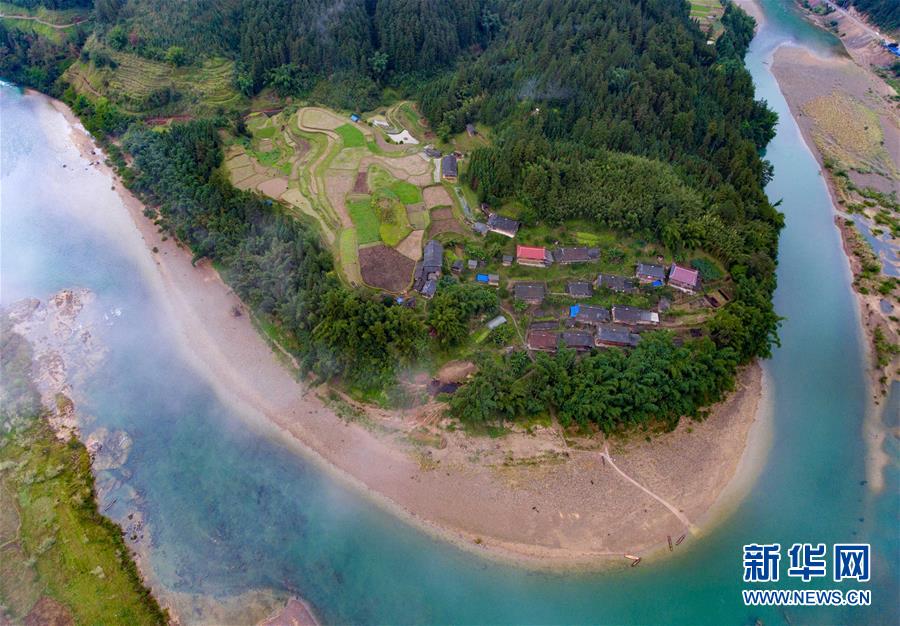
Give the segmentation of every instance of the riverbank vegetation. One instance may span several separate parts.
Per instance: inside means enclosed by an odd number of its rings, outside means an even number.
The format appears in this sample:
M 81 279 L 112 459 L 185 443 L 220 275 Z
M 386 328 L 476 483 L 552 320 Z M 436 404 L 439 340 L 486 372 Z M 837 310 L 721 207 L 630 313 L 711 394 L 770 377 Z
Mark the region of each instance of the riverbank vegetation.
M 484 3 L 470 0 L 425 5 L 398 0 L 373 2 L 177 2 L 98 2 L 93 33 L 74 67 L 99 63 L 105 75 L 137 58 L 169 67 L 167 77 L 221 56 L 234 64 L 233 87 L 249 99 L 271 86 L 280 98 L 299 98 L 359 112 L 404 95 L 414 97 L 437 142 L 450 143 L 473 123 L 490 130 L 490 141 L 468 141 L 472 151 L 461 172 L 460 202 L 486 201 L 523 222 L 522 237 L 546 235 L 577 221 L 587 240 L 611 236 L 644 255 L 703 260 L 729 281 L 727 302 L 712 312 L 698 337 L 647 331 L 636 350 L 608 349 L 579 358 L 564 350 L 554 357 L 486 349 L 475 355 L 480 372 L 452 398 L 451 411 L 463 421 L 492 423 L 550 412 L 564 421 L 610 430 L 655 421 L 673 426 L 681 415 L 695 415 L 732 388 L 737 367 L 770 353 L 779 323 L 771 304 L 780 217 L 762 192 L 772 170 L 761 155 L 774 132 L 775 114 L 754 97 L 753 83 L 742 62 L 755 22 L 729 3 L 722 12 L 724 30 L 712 45 L 689 16 L 689 6 L 658 0 L 640 3 L 599 3 L 583 0 Z M 110 134 L 109 146 L 132 156 L 131 166 L 116 158 L 125 182 L 158 212 L 158 223 L 191 247 L 196 259 L 211 258 L 240 296 L 291 341 L 301 366 L 325 380 L 340 380 L 366 398 L 398 397 L 397 373 L 437 354 L 447 355 L 472 332 L 471 319 L 498 312 L 499 297 L 445 276 L 436 298 L 427 306 L 408 307 L 341 281 L 316 225 L 304 217 L 256 194 L 232 188 L 223 167 L 223 142 L 248 134 L 243 119 L 224 107 L 189 107 L 193 115 L 214 117 L 170 125 L 160 133 L 135 120 L 124 133 L 122 120 L 151 115 L 129 105 L 110 79 L 72 85 L 66 95 L 96 134 Z M 453 233 L 439 233 L 449 246 L 485 259 L 496 234 L 481 243 Z M 351 125 L 335 134 L 362 149 Z M 298 130 L 291 138 L 314 143 L 322 138 Z M 355 226 L 374 240 L 374 227 Z M 460 212 L 454 198 L 445 213 Z
M 44 417 L 39 396 L 31 381 L 32 352 L 26 340 L 10 329 L 4 318 L 0 350 L 3 377 L 0 444 L 0 599 L 3 619 L 26 624 L 165 624 L 169 620 L 141 579 L 119 527 L 98 512 L 88 452 L 79 440 L 60 441 Z

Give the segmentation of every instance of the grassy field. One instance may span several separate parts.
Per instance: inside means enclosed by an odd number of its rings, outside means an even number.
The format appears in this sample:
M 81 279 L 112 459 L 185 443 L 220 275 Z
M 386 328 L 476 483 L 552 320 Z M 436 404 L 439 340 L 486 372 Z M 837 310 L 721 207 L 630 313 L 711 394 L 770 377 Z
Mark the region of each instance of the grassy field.
M 5 435 L 0 453 L 0 508 L 2 512 L 2 557 L 0 561 L 0 596 L 16 624 L 29 613 L 40 598 L 49 597 L 62 604 L 78 624 L 158 624 L 164 622 L 163 614 L 141 582 L 118 527 L 98 514 L 93 497 L 93 483 L 87 451 L 80 442 L 60 443 L 43 419 L 37 419 L 31 427 L 14 435 Z
M 118 64 L 115 68 L 109 67 L 98 68 L 90 61 L 77 61 L 63 75 L 73 84 L 78 91 L 90 97 L 105 96 L 130 113 L 139 114 L 178 114 L 189 110 L 199 114 L 242 109 L 248 101 L 233 88 L 232 81 L 234 68 L 232 61 L 222 58 L 208 58 L 198 64 L 182 67 L 174 67 L 166 63 L 151 60 L 130 53 L 115 51 L 92 38 L 85 46 L 85 50 L 105 53 Z M 148 104 L 148 99 L 159 90 L 169 88 L 180 94 L 176 101 L 155 109 Z
M 395 106 L 388 109 L 387 114 L 388 121 L 394 126 L 398 128 L 406 128 L 410 133 L 421 141 L 426 140 L 429 134 L 429 129 L 422 124 L 421 117 L 412 102 L 404 101 Z
M 335 131 L 341 138 L 345 148 L 363 147 L 366 146 L 366 142 L 365 137 L 361 131 L 352 124 L 348 123 L 336 128 Z
M 41 413 L 40 397 L 32 381 L 33 352 L 27 340 L 12 331 L 5 316 L 0 322 L 0 376 L 2 380 L 0 418 L 3 429 L 0 438 L 0 623 L 31 624 L 162 624 L 168 619 L 143 583 L 119 527 L 98 512 L 89 455 L 84 445 L 75 438 L 60 442 Z M 69 399 L 59 394 L 55 410 L 68 412 L 74 408 Z
M 812 100 L 803 105 L 803 113 L 807 115 L 814 121 L 813 134 L 814 141 L 824 156 L 859 172 L 873 172 L 888 178 L 900 177 L 900 173 L 895 170 L 892 159 L 885 146 L 885 138 L 877 113 L 858 100 L 844 93 L 835 92 L 828 96 L 822 96 Z
M 385 189 L 389 190 L 396 195 L 400 202 L 407 205 L 413 204 L 417 204 L 423 201 L 421 189 L 414 184 L 394 178 L 386 169 L 378 166 L 372 166 L 369 171 L 368 181 L 370 188 L 374 191 Z
M 347 202 L 347 207 L 356 230 L 358 243 L 363 244 L 372 243 L 380 241 L 380 222 L 372 206 L 371 197 L 367 197 L 360 199 Z

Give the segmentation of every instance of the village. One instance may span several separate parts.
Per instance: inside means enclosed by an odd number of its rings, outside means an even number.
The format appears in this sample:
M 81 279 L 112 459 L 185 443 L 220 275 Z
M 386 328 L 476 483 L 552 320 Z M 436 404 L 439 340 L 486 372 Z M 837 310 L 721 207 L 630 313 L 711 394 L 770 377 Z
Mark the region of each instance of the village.
M 235 185 L 273 197 L 299 218 L 314 218 L 334 253 L 339 272 L 350 285 L 367 287 L 392 298 L 398 305 L 422 309 L 446 285 L 459 281 L 497 290 L 499 310 L 470 322 L 470 341 L 436 357 L 435 366 L 453 359 L 466 359 L 486 345 L 552 353 L 563 347 L 581 352 L 610 347 L 631 348 L 637 345 L 643 332 L 663 328 L 674 331 L 678 339 L 703 336 L 703 323 L 712 311 L 728 302 L 729 282 L 723 270 L 708 256 L 680 262 L 658 244 L 636 240 L 583 223 L 565 224 L 555 227 L 528 225 L 516 218 L 516 205 L 495 209 L 480 201 L 464 179 L 468 151 L 489 142 L 489 130 L 472 124 L 448 142 L 440 142 L 416 113 L 413 103 L 403 102 L 377 112 L 342 114 L 318 107 L 253 114 L 246 121 L 252 138 L 231 142 L 226 166 Z

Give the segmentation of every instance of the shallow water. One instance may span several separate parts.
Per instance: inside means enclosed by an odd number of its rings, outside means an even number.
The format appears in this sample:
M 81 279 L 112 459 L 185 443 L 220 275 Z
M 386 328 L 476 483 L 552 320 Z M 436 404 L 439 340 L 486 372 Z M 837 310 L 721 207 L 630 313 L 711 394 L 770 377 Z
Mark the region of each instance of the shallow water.
M 274 432 L 250 425 L 221 401 L 181 356 L 146 274 L 149 256 L 144 250 L 122 250 L 116 232 L 128 218 L 105 179 L 60 147 L 56 134 L 65 132 L 61 118 L 41 101 L 4 86 L 0 92 L 2 175 L 0 179 L 0 302 L 7 304 L 25 296 L 44 297 L 63 287 L 86 286 L 98 293 L 98 307 L 122 310 L 99 334 L 111 350 L 108 358 L 81 394 L 80 408 L 91 416 L 86 432 L 100 426 L 125 429 L 135 442 L 123 472 L 114 475 L 124 483 L 110 515 L 125 515 L 128 488 L 136 490 L 154 541 L 149 555 L 156 579 L 167 590 L 224 596 L 267 587 L 304 596 L 325 622 L 389 623 L 633 623 L 742 624 L 761 618 L 767 623 L 898 623 L 898 449 L 889 441 L 891 460 L 882 494 L 873 494 L 866 483 L 863 425 L 867 395 L 857 311 L 826 188 L 765 63 L 777 43 L 790 40 L 833 54 L 837 41 L 806 24 L 780 0 L 764 4 L 770 21 L 754 42 L 747 61 L 762 96 L 779 112 L 782 122 L 767 155 L 777 174 L 768 191 L 772 200 L 782 199 L 788 225 L 782 236 L 776 307 L 786 319 L 781 332 L 782 346 L 765 366 L 773 387 L 773 445 L 758 481 L 735 513 L 701 539 L 688 539 L 671 559 L 604 574 L 556 575 L 530 572 L 492 563 L 425 536 L 341 485 L 283 444 Z M 747 542 L 819 542 L 868 541 L 873 549 L 873 608 L 747 609 L 741 603 L 741 546 Z M 783 577 L 783 587 L 808 588 L 850 585 L 792 583 Z

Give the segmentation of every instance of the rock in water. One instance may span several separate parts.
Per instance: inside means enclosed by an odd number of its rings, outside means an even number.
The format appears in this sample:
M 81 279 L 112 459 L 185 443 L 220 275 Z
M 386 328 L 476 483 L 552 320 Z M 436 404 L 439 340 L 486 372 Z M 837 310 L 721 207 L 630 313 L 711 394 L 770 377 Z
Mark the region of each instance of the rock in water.
M 121 430 L 110 431 L 103 426 L 89 435 L 85 444 L 92 459 L 92 465 L 96 471 L 115 469 L 122 467 L 126 461 L 132 445 L 132 440 L 126 432 Z

